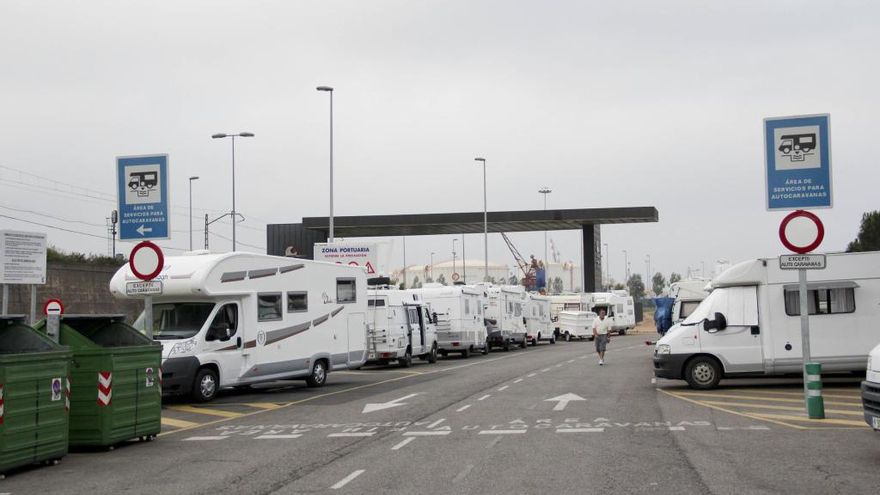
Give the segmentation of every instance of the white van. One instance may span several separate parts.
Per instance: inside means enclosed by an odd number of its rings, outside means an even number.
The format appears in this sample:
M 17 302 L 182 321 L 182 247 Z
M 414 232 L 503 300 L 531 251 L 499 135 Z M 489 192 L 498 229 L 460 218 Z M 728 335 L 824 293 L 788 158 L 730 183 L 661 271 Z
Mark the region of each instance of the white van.
M 780 270 L 778 258 L 745 261 L 730 267 L 711 282 L 712 291 L 690 316 L 670 329 L 656 344 L 654 358 L 655 376 L 687 380 L 691 387 L 703 389 L 714 388 L 722 377 L 749 375 L 800 374 L 802 367 L 799 296 L 796 270 Z M 808 300 L 810 316 L 811 358 L 823 365 L 823 372 L 863 371 L 869 350 L 880 340 L 880 253 L 827 254 L 827 269 L 809 271 Z
M 526 348 L 526 333 L 523 313 L 527 298 L 525 290 L 522 286 L 501 286 L 485 285 L 485 290 L 487 297 L 486 306 L 484 312 L 487 322 L 488 340 L 490 347 L 499 347 L 508 352 L 513 344 L 522 348 Z
M 527 301 L 524 313 L 526 321 L 526 340 L 534 346 L 539 342 L 543 340 L 555 344 L 556 340 L 552 323 L 550 317 L 550 297 L 535 293 L 527 293 Z
M 330 371 L 362 366 L 366 359 L 366 333 L 365 316 L 367 308 L 366 277 L 363 269 L 314 261 L 245 253 L 210 254 L 202 251 L 167 258 L 158 279 L 163 285 L 162 294 L 153 297 L 153 338 L 163 343 L 163 394 L 192 394 L 197 401 L 208 401 L 214 398 L 220 388 L 245 386 L 273 380 L 303 378 L 312 387 L 323 386 Z M 126 298 L 127 284 L 139 281 L 125 264 L 110 281 L 110 291 L 116 298 Z M 134 326 L 145 328 L 142 314 Z
M 623 336 L 629 330 L 634 329 L 636 325 L 635 316 L 634 299 L 624 290 L 618 290 L 609 292 L 586 293 L 583 310 L 598 314 L 600 309 L 606 309 L 606 316 L 610 318 L 612 325 L 611 331 Z
M 368 293 L 367 306 L 368 361 L 386 365 L 395 360 L 402 368 L 410 367 L 414 356 L 432 363 L 437 363 L 438 347 L 436 329 L 426 305 L 417 294 L 395 289 L 383 289 L 369 288 Z
M 867 363 L 866 376 L 866 380 L 862 382 L 861 387 L 865 421 L 876 431 L 880 431 L 880 344 L 870 352 Z
M 553 322 L 554 330 L 557 339 L 561 337 L 558 321 L 560 311 L 583 311 L 586 293 L 564 293 L 560 294 L 550 295 L 550 311 L 551 321 Z
M 450 353 L 460 353 L 463 358 L 467 358 L 470 354 L 478 352 L 486 355 L 489 351 L 483 308 L 485 301 L 485 292 L 478 288 L 466 286 L 444 286 L 437 284 L 430 284 L 429 286 L 407 291 L 419 295 L 428 306 L 437 324 L 437 338 L 440 355 L 446 356 Z
M 671 318 L 673 324 L 681 321 L 688 317 L 698 306 L 702 300 L 707 297 L 709 293 L 706 287 L 709 283 L 709 280 L 697 279 L 686 279 L 671 284 L 668 295 L 674 299 Z
M 561 338 L 567 341 L 574 339 L 588 339 L 593 340 L 592 331 L 594 320 L 598 317 L 596 313 L 584 311 L 563 311 L 559 313 L 559 325 Z

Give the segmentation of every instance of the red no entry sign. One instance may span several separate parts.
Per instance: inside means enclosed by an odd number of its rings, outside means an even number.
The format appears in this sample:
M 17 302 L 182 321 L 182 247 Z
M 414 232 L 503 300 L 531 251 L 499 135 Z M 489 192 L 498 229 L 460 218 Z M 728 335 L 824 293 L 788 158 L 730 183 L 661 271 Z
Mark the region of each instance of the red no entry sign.
M 135 246 L 132 250 L 130 255 L 129 264 L 132 273 L 138 278 L 145 281 L 154 279 L 161 271 L 164 265 L 164 256 L 160 247 L 149 241 L 143 241 Z
M 62 315 L 64 311 L 64 308 L 61 300 L 53 298 L 46 301 L 43 307 L 43 312 L 45 316 L 54 315 Z
M 796 210 L 785 217 L 782 221 L 779 228 L 779 236 L 782 243 L 786 248 L 793 252 L 800 254 L 805 254 L 811 252 L 819 246 L 824 238 L 824 226 L 820 219 L 813 213 L 803 210 Z

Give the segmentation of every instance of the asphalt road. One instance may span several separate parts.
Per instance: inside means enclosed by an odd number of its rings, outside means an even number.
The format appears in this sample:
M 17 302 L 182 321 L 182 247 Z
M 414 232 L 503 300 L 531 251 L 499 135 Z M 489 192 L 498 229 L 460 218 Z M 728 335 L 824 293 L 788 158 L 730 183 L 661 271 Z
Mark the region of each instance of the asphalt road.
M 0 493 L 159 494 L 437 493 L 824 493 L 876 493 L 880 471 L 880 436 L 852 421 L 851 427 L 800 428 L 686 400 L 682 383 L 652 381 L 651 349 L 637 336 L 614 338 L 604 367 L 598 365 L 590 343 L 563 343 L 463 359 L 452 357 L 434 365 L 421 364 L 405 370 L 390 367 L 331 374 L 324 389 L 308 389 L 298 383 L 224 395 L 215 403 L 211 422 L 167 429 L 156 442 L 126 444 L 110 452 L 72 453 L 59 466 L 28 469 L 13 473 L 0 484 Z M 197 415 L 187 404 L 176 403 L 168 411 Z M 242 412 L 242 404 L 264 404 L 258 411 Z

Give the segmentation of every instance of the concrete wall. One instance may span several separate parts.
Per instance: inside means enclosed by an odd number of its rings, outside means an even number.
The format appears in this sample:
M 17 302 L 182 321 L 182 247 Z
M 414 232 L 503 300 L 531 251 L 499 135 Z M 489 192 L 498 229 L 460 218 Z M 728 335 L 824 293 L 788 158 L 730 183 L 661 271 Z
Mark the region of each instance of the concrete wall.
M 42 306 L 48 298 L 59 298 L 63 303 L 66 314 L 125 314 L 131 323 L 142 310 L 144 306 L 137 301 L 124 301 L 113 298 L 109 290 L 109 283 L 117 268 L 112 266 L 95 266 L 80 264 L 69 264 L 49 262 L 47 269 L 47 284 L 37 287 L 37 319 L 42 319 Z M 9 314 L 19 314 L 30 315 L 30 285 L 9 285 Z

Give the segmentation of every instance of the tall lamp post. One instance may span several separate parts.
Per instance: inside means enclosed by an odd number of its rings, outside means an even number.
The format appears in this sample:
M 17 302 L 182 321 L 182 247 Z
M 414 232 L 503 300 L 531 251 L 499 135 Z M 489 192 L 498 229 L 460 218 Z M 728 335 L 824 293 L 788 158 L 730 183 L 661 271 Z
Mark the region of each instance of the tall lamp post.
M 453 276 L 455 275 L 456 271 L 456 255 L 455 244 L 458 240 L 458 238 L 453 238 L 452 243 L 452 250 L 453 272 Z M 455 283 L 455 280 L 452 280 L 453 284 Z
M 254 137 L 255 135 L 249 132 L 241 132 L 237 134 L 216 133 L 212 135 L 212 139 L 220 139 L 228 137 L 232 139 L 232 209 L 230 213 L 232 224 L 232 250 L 236 251 L 236 231 L 237 217 L 235 201 L 235 137 Z
M 333 193 L 334 189 L 333 158 L 333 95 L 334 89 L 329 86 L 319 86 L 315 89 L 318 91 L 328 92 L 330 96 L 330 142 L 330 153 L 329 157 L 330 169 L 330 190 L 329 229 L 328 242 L 334 242 L 334 208 Z
M 645 259 L 646 265 L 646 276 L 645 283 L 646 291 L 647 293 L 649 280 L 651 280 L 651 274 L 650 276 L 651 268 L 651 258 L 650 254 L 647 254 Z
M 434 279 L 434 275 L 433 271 L 434 267 L 434 256 L 435 252 L 431 252 L 430 255 L 430 274 L 432 281 L 436 281 Z
M 628 285 L 629 279 L 629 269 L 628 254 L 626 249 L 622 250 L 625 260 L 625 279 L 624 283 Z
M 538 192 L 543 195 L 544 203 L 544 208 L 545 212 L 547 208 L 547 196 L 553 191 L 547 186 L 541 188 Z M 547 253 L 547 232 L 545 229 L 544 234 L 544 256 L 545 268 L 549 268 L 549 261 Z
M 198 180 L 200 178 L 197 176 L 190 176 L 189 179 L 189 250 L 192 251 L 193 249 L 193 242 L 192 238 L 193 234 L 192 209 L 192 185 L 194 180 Z
M 487 209 L 487 197 L 486 174 L 486 159 L 481 157 L 476 157 L 474 160 L 482 163 L 483 167 L 484 203 L 484 282 L 489 282 L 488 265 L 488 232 Z
M 606 288 L 610 288 L 611 284 L 610 263 L 610 259 L 608 243 L 603 243 L 605 251 L 606 281 Z

